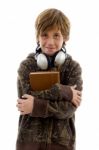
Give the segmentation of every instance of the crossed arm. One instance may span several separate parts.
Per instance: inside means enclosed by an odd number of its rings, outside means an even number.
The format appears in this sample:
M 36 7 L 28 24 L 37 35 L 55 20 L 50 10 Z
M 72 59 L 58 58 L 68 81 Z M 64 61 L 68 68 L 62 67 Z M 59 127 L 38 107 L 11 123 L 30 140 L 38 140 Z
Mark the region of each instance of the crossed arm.
M 59 84 L 55 84 L 51 89 L 42 91 L 39 92 L 39 91 L 34 92 L 31 90 L 30 89 L 28 80 L 23 77 L 18 79 L 18 86 L 20 98 L 18 99 L 17 104 L 18 109 L 22 115 L 28 114 L 34 117 L 44 117 L 42 118 L 48 117 L 52 117 L 52 116 L 59 119 L 63 119 L 69 117 L 71 117 L 74 113 L 77 107 L 80 105 L 81 101 L 81 91 L 78 89 L 81 89 L 82 83 L 81 76 L 81 72 L 77 72 L 79 66 L 75 67 L 75 77 L 74 74 L 72 78 L 72 75 L 69 82 L 70 84 L 75 86 L 68 86 Z M 76 82 L 76 86 L 74 85 Z M 73 84 L 72 82 L 73 80 Z

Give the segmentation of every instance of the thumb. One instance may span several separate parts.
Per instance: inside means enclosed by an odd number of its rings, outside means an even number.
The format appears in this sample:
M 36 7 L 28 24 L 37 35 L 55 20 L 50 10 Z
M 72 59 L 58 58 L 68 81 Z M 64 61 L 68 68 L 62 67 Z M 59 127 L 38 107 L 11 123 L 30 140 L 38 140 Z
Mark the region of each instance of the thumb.
M 76 85 L 75 85 L 71 87 L 75 88 L 74 89 L 78 86 Z
M 26 99 L 30 96 L 28 94 L 24 94 L 22 97 L 24 99 Z

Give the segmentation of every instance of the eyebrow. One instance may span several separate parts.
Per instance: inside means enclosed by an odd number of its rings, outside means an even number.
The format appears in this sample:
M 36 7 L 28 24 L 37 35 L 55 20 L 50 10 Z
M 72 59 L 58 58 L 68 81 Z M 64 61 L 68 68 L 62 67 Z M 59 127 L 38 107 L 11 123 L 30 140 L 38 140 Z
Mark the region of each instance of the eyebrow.
M 53 31 L 54 34 L 59 34 L 60 36 L 61 32 L 62 31 L 57 30 L 59 31 Z M 51 31 L 44 31 L 40 33 L 40 35 L 44 34 L 48 34 L 46 33 Z

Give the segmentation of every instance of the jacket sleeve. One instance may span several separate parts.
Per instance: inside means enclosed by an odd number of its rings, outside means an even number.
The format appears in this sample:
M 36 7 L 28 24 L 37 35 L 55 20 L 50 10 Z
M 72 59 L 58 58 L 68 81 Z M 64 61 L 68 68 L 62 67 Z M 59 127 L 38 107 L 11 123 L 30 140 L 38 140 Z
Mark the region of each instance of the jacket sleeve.
M 71 89 L 70 86 L 63 85 L 59 83 L 57 83 L 53 85 L 50 89 L 39 91 L 31 91 L 31 95 L 38 97 L 36 98 L 46 99 L 50 99 L 50 101 L 64 101 L 62 100 L 67 101 L 71 102 L 72 98 L 72 94 L 73 94 Z
M 76 109 L 76 108 L 72 103 L 65 101 L 53 101 L 41 99 L 35 98 L 34 102 L 34 106 L 33 110 L 31 114 L 32 117 L 40 117 L 44 118 L 49 117 L 54 117 L 58 119 L 64 119 L 72 117 Z

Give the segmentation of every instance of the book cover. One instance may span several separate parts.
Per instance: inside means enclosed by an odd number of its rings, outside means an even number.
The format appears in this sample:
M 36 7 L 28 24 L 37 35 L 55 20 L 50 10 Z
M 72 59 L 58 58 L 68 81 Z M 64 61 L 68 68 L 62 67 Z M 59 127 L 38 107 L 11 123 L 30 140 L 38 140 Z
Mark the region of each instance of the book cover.
M 32 72 L 29 74 L 30 82 L 31 87 L 33 91 L 37 91 L 44 90 L 51 88 L 52 85 L 56 83 L 60 83 L 60 76 L 59 72 L 55 71 L 47 72 L 49 71 L 45 71 L 43 72 Z

